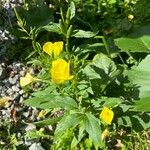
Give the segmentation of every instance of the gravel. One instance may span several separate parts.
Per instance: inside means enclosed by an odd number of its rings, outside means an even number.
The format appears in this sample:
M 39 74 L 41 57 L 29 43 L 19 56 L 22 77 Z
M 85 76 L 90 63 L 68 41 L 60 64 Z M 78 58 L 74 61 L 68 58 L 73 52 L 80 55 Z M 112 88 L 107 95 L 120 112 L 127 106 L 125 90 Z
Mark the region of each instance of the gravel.
M 25 134 L 29 131 L 35 130 L 36 129 L 35 125 L 32 124 L 33 121 L 37 121 L 37 117 L 39 112 L 40 111 L 35 108 L 28 107 L 23 105 L 22 102 L 30 96 L 29 94 L 25 93 L 22 88 L 21 88 L 19 83 L 20 77 L 24 76 L 26 72 L 27 68 L 26 66 L 18 61 L 13 60 L 9 61 L 9 56 L 7 56 L 7 50 L 10 49 L 12 50 L 13 45 L 17 45 L 18 39 L 9 32 L 12 26 L 17 24 L 16 23 L 15 19 L 16 21 L 15 15 L 13 9 L 13 7 L 20 7 L 22 4 L 24 0 L 6 0 L 2 1 L 0 0 L 0 16 L 2 16 L 0 20 L 0 98 L 5 97 L 10 97 L 10 100 L 7 106 L 3 107 L 0 107 L 0 148 L 5 149 L 14 149 L 7 147 L 12 141 L 8 141 L 11 139 L 9 134 L 8 136 L 8 131 L 10 128 L 10 133 L 11 135 L 16 137 L 17 142 L 17 146 L 21 147 L 21 146 L 26 148 L 24 149 L 35 150 L 44 150 L 40 142 L 34 139 L 29 140 L 25 136 Z M 35 72 L 33 68 L 29 67 L 28 69 L 30 74 L 35 74 Z M 5 139 L 5 137 L 9 137 L 10 139 Z M 40 86 L 37 83 L 37 87 Z M 8 148 L 3 148 L 3 146 L 4 146 Z
M 45 150 L 41 145 L 40 143 L 33 143 L 29 148 L 29 150 Z
M 33 121 L 37 121 L 37 119 L 39 111 L 35 108 L 28 107 L 23 105 L 22 103 L 25 99 L 29 97 L 30 95 L 26 93 L 25 92 L 20 86 L 19 81 L 21 76 L 25 75 L 26 70 L 26 66 L 19 62 L 14 62 L 8 65 L 7 63 L 2 62 L 0 65 L 2 68 L 3 69 L 7 70 L 6 74 L 0 76 L 3 76 L 3 80 L 1 77 L 0 82 L 0 98 L 5 96 L 10 97 L 10 100 L 7 106 L 2 108 L 0 106 L 0 129 L 3 128 L 4 128 L 1 122 L 9 121 L 15 125 L 19 126 L 21 127 L 17 127 L 17 132 L 18 133 L 14 132 L 17 138 L 19 133 L 20 137 L 19 135 L 19 145 L 23 145 L 30 149 L 35 150 L 33 149 L 40 150 L 44 150 L 43 149 L 40 143 L 35 143 L 37 142 L 33 139 L 29 140 L 28 139 L 23 136 L 25 136 L 24 134 L 28 132 L 36 129 L 36 126 L 32 124 Z M 5 142 L 0 138 L 0 143 L 3 143 Z M 31 68 L 32 69 L 27 68 L 33 73 L 33 69 Z M 24 127 L 21 126 L 23 125 Z M 4 67 L 5 65 L 5 69 Z M 1 138 L 1 134 L 0 136 Z

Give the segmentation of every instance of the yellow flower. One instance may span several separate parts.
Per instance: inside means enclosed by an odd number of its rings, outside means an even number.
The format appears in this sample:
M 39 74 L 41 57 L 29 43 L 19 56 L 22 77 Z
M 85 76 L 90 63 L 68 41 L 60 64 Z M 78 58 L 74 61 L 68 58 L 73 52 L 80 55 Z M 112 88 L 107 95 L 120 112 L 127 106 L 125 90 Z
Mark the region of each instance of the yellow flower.
M 50 55 L 54 55 L 54 57 L 55 57 L 59 56 L 61 52 L 63 49 L 63 42 L 59 41 L 61 42 L 54 42 L 56 43 L 48 42 L 43 45 L 43 48 L 44 52 L 45 52 Z
M 6 106 L 9 102 L 9 100 L 12 98 L 8 97 L 3 97 L 1 98 L 0 99 L 0 107 L 2 107 Z
M 100 114 L 100 119 L 104 121 L 105 123 L 110 124 L 111 124 L 112 120 L 114 116 L 114 112 L 108 108 L 106 107 L 105 106 Z
M 102 136 L 102 140 L 105 140 L 110 134 L 108 129 L 105 129 L 102 133 L 101 138 Z
M 38 115 L 39 118 L 44 119 L 46 114 L 46 111 L 45 110 L 41 110 Z
M 129 14 L 128 17 L 129 21 L 133 20 L 134 16 L 131 14 Z
M 23 87 L 33 82 L 34 81 L 39 80 L 37 78 L 33 77 L 30 73 L 26 73 L 25 77 L 21 77 L 20 80 L 20 86 Z
M 56 84 L 60 84 L 64 82 L 65 80 L 69 80 L 73 78 L 74 77 L 70 75 L 70 63 L 67 63 L 65 60 L 61 59 L 56 59 L 58 60 L 54 60 L 52 63 L 51 74 L 52 79 Z

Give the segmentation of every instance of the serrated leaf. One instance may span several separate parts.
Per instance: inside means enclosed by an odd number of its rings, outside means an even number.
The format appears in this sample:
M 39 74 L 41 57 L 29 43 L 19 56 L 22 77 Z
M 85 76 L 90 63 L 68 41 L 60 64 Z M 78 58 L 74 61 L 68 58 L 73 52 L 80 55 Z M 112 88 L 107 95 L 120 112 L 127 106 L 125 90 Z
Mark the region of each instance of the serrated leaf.
M 90 38 L 96 36 L 97 33 L 95 33 L 90 31 L 78 30 L 74 30 L 72 36 L 72 37 L 81 38 Z
M 32 96 L 37 97 L 45 96 L 51 93 L 52 91 L 55 92 L 56 88 L 55 86 L 50 86 L 46 88 L 46 89 L 32 93 Z M 54 94 L 54 93 L 53 92 L 53 94 Z
M 112 108 L 116 107 L 123 102 L 123 100 L 119 98 L 115 98 L 109 97 L 111 98 L 106 99 L 104 104 L 102 105 L 110 108 Z
M 32 123 L 34 124 L 34 125 L 42 127 L 43 126 L 52 125 L 58 122 L 62 117 L 56 117 L 58 118 L 53 118 L 47 119 L 40 121 Z
M 40 27 L 37 29 L 37 33 L 38 33 L 45 30 L 49 32 L 54 32 L 58 34 L 61 34 L 62 33 L 60 27 L 60 25 L 58 23 L 50 22 L 48 25 Z
M 123 37 L 116 39 L 115 38 L 115 43 L 122 51 L 137 52 L 145 52 L 150 53 L 150 26 L 145 26 L 139 29 L 135 32 L 131 34 L 127 37 Z
M 78 113 L 74 113 L 72 114 L 66 115 L 62 118 L 58 124 L 58 125 L 55 132 L 55 137 L 56 139 L 61 137 L 61 135 L 63 135 L 66 130 L 72 128 L 76 127 L 79 123 L 80 125 L 80 123 L 84 118 L 85 117 L 84 114 Z
M 98 146 L 99 147 L 103 147 L 103 143 L 101 138 L 101 134 L 100 121 L 91 114 L 87 113 L 86 114 L 86 118 L 84 119 L 84 123 L 85 129 L 89 135 L 89 137 L 93 142 L 96 147 Z
M 75 100 L 67 96 L 62 96 L 51 94 L 47 94 L 49 95 L 44 95 L 39 97 L 35 97 L 25 100 L 23 103 L 30 106 L 39 108 L 43 109 L 47 109 L 56 108 L 60 107 L 64 109 L 74 109 L 78 108 L 78 106 L 76 102 L 74 101 Z

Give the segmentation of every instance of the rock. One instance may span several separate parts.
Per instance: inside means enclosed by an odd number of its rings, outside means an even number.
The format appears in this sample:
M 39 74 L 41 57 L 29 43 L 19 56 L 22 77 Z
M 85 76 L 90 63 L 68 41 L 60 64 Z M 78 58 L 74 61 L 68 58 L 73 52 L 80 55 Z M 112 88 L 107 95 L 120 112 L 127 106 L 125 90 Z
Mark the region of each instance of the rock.
M 23 115 L 25 118 L 29 117 L 30 113 L 28 112 L 24 112 Z
M 20 76 L 25 76 L 25 70 L 24 72 L 23 70 L 19 72 Z
M 12 78 L 10 76 L 9 79 L 8 79 L 11 84 L 13 85 L 17 82 L 18 78 L 16 76 Z
M 36 129 L 36 126 L 32 124 L 28 124 L 26 128 L 25 129 L 26 132 Z
M 35 107 L 32 111 L 32 116 L 31 114 L 30 119 L 34 121 L 34 119 L 35 121 L 38 115 L 38 111 L 39 112 Z
M 21 96 L 19 100 L 19 103 L 22 103 L 24 99 L 22 96 Z
M 23 95 L 24 91 L 22 90 L 20 90 L 19 93 L 21 95 Z
M 41 145 L 40 143 L 33 143 L 29 148 L 29 150 L 45 150 Z
M 15 102 L 19 102 L 20 96 L 20 94 L 18 93 L 16 93 L 12 95 L 13 100 L 15 100 Z
M 32 140 L 25 140 L 25 144 L 26 146 L 30 146 L 33 142 Z
M 12 95 L 14 93 L 13 89 L 9 88 L 8 88 L 6 92 L 8 95 Z
M 19 86 L 13 85 L 12 88 L 13 91 L 18 92 L 21 90 L 17 87 Z

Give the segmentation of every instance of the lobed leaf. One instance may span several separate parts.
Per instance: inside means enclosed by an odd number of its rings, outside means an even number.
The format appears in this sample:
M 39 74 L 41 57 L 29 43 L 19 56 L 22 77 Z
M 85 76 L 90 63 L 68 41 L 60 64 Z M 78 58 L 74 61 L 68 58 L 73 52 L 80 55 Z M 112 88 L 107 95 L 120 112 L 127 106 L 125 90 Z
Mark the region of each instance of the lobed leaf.
M 72 97 L 65 96 L 61 96 L 52 94 L 47 94 L 49 95 L 45 95 L 37 97 L 33 97 L 24 101 L 24 104 L 27 105 L 34 107 L 40 108 L 43 109 L 47 109 L 56 108 L 60 107 L 64 109 L 74 109 L 78 108 L 78 106 L 74 99 L 70 98 Z

